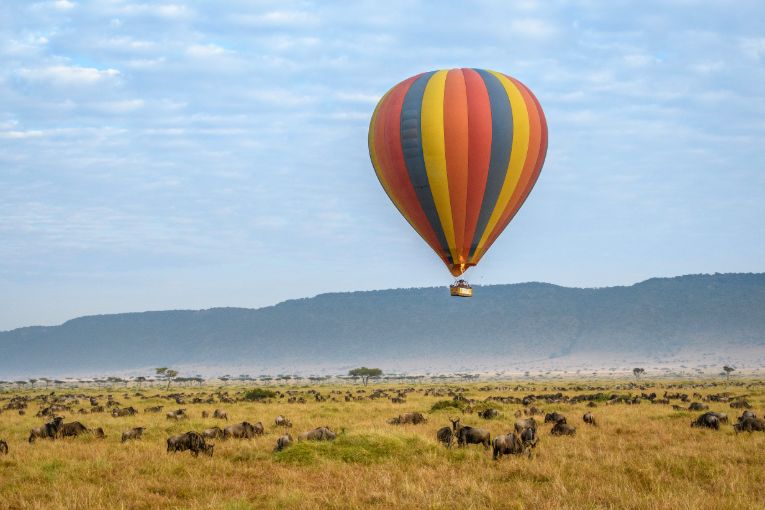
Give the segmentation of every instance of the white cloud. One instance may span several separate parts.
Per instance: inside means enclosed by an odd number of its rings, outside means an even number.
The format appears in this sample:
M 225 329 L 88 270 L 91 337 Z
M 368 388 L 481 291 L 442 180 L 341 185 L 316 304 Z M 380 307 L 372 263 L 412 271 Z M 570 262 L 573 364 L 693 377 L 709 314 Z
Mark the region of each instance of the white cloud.
M 371 94 L 356 92 L 339 92 L 335 95 L 337 99 L 342 101 L 372 104 L 376 104 L 380 100 L 381 96 L 376 94 Z
M 755 60 L 758 60 L 765 56 L 765 38 L 743 38 L 740 43 L 740 47 L 743 53 L 748 57 Z
M 318 22 L 318 18 L 315 14 L 305 11 L 272 11 L 267 13 L 258 15 L 241 15 L 231 19 L 234 21 L 245 25 L 262 26 L 298 26 L 311 25 Z
M 202 45 L 195 44 L 187 48 L 186 53 L 192 57 L 201 58 L 205 58 L 218 57 L 226 54 L 227 50 L 219 46 L 214 44 L 210 44 Z
M 623 60 L 625 64 L 631 67 L 645 67 L 651 64 L 659 62 L 659 59 L 653 56 L 649 55 L 645 53 L 631 53 L 624 56 Z
M 28 130 L 24 131 L 16 130 L 9 131 L 0 131 L 0 137 L 10 139 L 15 139 L 38 138 L 44 136 L 45 132 L 41 130 Z
M 282 89 L 262 89 L 260 90 L 253 90 L 250 95 L 257 100 L 277 106 L 285 106 L 292 107 L 304 105 L 312 102 L 316 99 L 311 96 L 293 93 Z
M 140 99 L 133 99 L 131 100 L 127 100 L 103 102 L 94 103 L 90 105 L 93 109 L 104 113 L 119 114 L 128 113 L 142 108 L 146 105 L 144 101 Z
M 75 3 L 67 0 L 55 0 L 53 3 L 54 8 L 58 9 L 59 10 L 69 10 L 75 7 L 76 5 Z
M 120 50 L 143 51 L 150 50 L 156 47 L 156 43 L 149 41 L 136 39 L 129 37 L 112 37 L 99 42 L 99 46 L 107 48 Z
M 117 9 L 117 12 L 127 15 L 148 15 L 172 19 L 173 18 L 184 18 L 189 16 L 193 13 L 186 6 L 177 4 L 128 4 Z
M 510 24 L 510 31 L 514 34 L 537 39 L 544 39 L 553 36 L 557 31 L 556 27 L 551 23 L 540 19 L 532 18 L 513 20 Z
M 94 84 L 101 81 L 118 77 L 121 73 L 117 70 L 112 68 L 101 70 L 96 68 L 58 65 L 35 69 L 23 68 L 18 71 L 18 75 L 26 79 L 33 81 L 48 81 L 56 84 L 73 85 Z

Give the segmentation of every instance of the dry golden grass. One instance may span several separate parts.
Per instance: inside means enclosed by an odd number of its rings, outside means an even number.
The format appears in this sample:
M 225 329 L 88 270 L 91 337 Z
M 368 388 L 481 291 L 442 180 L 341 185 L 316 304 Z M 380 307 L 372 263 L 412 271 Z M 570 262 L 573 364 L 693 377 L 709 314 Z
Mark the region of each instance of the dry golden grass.
M 90 427 L 102 426 L 108 437 L 104 441 L 89 437 L 27 443 L 29 429 L 45 421 L 34 416 L 38 404 L 31 404 L 26 417 L 9 410 L 0 415 L 0 437 L 10 444 L 10 455 L 0 457 L 0 508 L 181 508 L 185 509 L 316 508 L 615 508 L 640 509 L 765 508 L 765 433 L 735 434 L 730 424 L 715 432 L 688 427 L 696 413 L 674 411 L 668 405 L 602 405 L 592 410 L 600 426 L 588 427 L 580 419 L 588 409 L 584 404 L 538 405 L 548 411 L 561 411 L 577 429 L 576 437 L 552 437 L 549 424 L 541 427 L 541 440 L 532 457 L 510 456 L 492 462 L 491 453 L 478 446 L 448 450 L 435 442 L 435 430 L 448 424 L 449 410 L 427 413 L 427 424 L 395 426 L 385 420 L 406 411 L 428 411 L 433 403 L 446 397 L 426 397 L 420 392 L 410 393 L 406 404 L 393 404 L 389 401 L 285 403 L 185 404 L 192 420 L 171 423 L 161 414 L 144 414 L 144 407 L 161 404 L 167 412 L 180 406 L 164 399 L 123 398 L 124 389 L 111 390 L 117 400 L 140 409 L 136 417 L 113 418 L 108 414 L 66 415 L 66 421 L 78 420 Z M 263 421 L 267 434 L 254 440 L 216 441 L 214 457 L 193 457 L 188 453 L 166 454 L 164 441 L 170 435 L 222 424 L 218 419 L 201 419 L 201 412 L 219 407 L 229 412 L 230 422 Z M 293 420 L 292 434 L 325 424 L 342 433 L 334 443 L 300 443 L 276 455 L 271 451 L 280 432 L 272 423 L 278 413 Z M 759 416 L 765 409 L 765 386 L 749 380 L 749 388 L 738 386 L 681 390 L 705 394 L 726 391 L 747 395 Z M 501 418 L 489 421 L 463 414 L 463 423 L 489 428 L 493 436 L 511 430 L 517 405 L 500 405 Z M 540 383 L 521 391 L 502 390 L 480 391 L 480 386 L 515 385 L 495 382 L 468 385 L 467 397 L 482 400 L 491 395 L 516 396 L 553 391 Z M 147 426 L 143 440 L 120 444 L 120 433 L 134 426 Z M 710 409 L 725 412 L 734 420 L 741 412 L 712 402 Z M 212 392 L 220 388 L 171 388 L 171 392 Z M 105 395 L 108 390 L 76 389 L 67 392 Z M 663 381 L 646 390 L 662 394 L 669 381 Z M 345 387 L 316 386 L 324 394 Z M 154 388 L 142 389 L 147 396 L 165 392 Z M 598 386 L 613 386 L 618 383 L 593 382 Z M 222 388 L 232 394 L 243 388 Z M 414 388 L 431 387 L 426 382 Z

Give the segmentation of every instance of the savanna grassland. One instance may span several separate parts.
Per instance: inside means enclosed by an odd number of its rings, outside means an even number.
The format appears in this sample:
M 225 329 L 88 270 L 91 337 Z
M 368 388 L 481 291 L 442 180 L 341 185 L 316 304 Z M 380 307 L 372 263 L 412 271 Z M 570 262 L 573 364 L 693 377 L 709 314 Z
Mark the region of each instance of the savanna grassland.
M 77 395 L 71 412 L 60 412 L 68 422 L 78 420 L 90 428 L 103 427 L 106 439 L 86 436 L 28 443 L 29 431 L 48 420 L 34 415 L 43 406 L 38 397 L 50 391 L 0 392 L 0 408 L 16 394 L 32 397 L 24 415 L 13 409 L 0 413 L 0 438 L 8 441 L 10 452 L 0 456 L 0 508 L 181 508 L 185 509 L 328 508 L 633 508 L 638 509 L 765 508 L 765 432 L 736 434 L 729 423 L 717 431 L 688 426 L 701 413 L 673 409 L 672 405 L 689 406 L 675 398 L 670 404 L 654 404 L 644 399 L 639 404 L 605 403 L 612 394 L 638 396 L 642 393 L 686 393 L 691 401 L 702 401 L 715 394 L 743 395 L 760 417 L 765 409 L 765 381 L 653 381 L 487 382 L 466 384 L 361 385 L 271 386 L 271 390 L 300 392 L 306 403 L 287 403 L 289 396 L 261 402 L 243 401 L 245 387 L 67 389 L 56 389 L 56 395 Z M 448 449 L 436 442 L 436 431 L 458 415 L 464 424 L 488 428 L 493 436 L 511 431 L 522 404 L 486 401 L 487 397 L 522 397 L 560 392 L 567 396 L 602 393 L 590 408 L 585 401 L 573 404 L 538 400 L 532 404 L 548 412 L 559 411 L 578 429 L 574 437 L 550 436 L 551 423 L 539 427 L 540 442 L 531 455 L 506 456 L 497 461 L 479 445 Z M 228 412 L 229 423 L 262 421 L 266 434 L 254 439 L 215 440 L 214 456 L 166 453 L 166 438 L 171 435 L 227 423 L 201 414 L 219 408 Z M 334 442 L 300 442 L 274 454 L 275 441 L 284 431 L 273 424 L 280 413 L 292 421 L 291 435 L 325 424 L 339 434 Z M 106 413 L 76 414 L 79 408 L 90 409 L 89 395 L 105 405 L 108 393 L 124 407 L 137 407 L 139 415 L 115 418 Z M 454 395 L 462 395 L 454 405 L 499 409 L 500 417 L 488 421 L 445 404 L 442 410 L 430 411 L 435 403 L 454 400 Z M 429 422 L 417 425 L 390 425 L 385 420 L 408 411 L 421 411 Z M 391 397 L 407 387 L 406 403 L 393 403 L 388 397 L 345 402 L 346 392 L 360 398 L 384 388 Z M 147 427 L 142 440 L 120 443 L 121 432 L 137 426 Z M 726 402 L 711 402 L 710 409 L 727 413 L 733 423 L 742 412 Z M 191 419 L 178 422 L 167 420 L 165 412 L 185 407 Z M 589 410 L 596 416 L 597 426 L 584 425 L 582 415 Z M 186 402 L 180 406 L 166 395 L 182 393 Z M 163 413 L 147 414 L 144 408 L 163 404 Z M 219 392 L 224 392 L 236 402 L 221 403 Z M 216 402 L 192 404 L 194 396 Z M 317 402 L 311 388 L 328 399 Z M 440 395 L 424 395 L 431 388 L 438 388 Z

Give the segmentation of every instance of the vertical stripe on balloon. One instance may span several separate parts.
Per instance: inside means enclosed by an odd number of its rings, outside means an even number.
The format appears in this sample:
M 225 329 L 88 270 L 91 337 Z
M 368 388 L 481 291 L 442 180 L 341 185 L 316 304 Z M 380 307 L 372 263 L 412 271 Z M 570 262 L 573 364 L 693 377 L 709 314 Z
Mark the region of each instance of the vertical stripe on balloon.
M 447 259 L 452 259 L 445 233 L 442 227 L 429 180 L 424 159 L 422 141 L 421 118 L 424 92 L 429 81 L 434 72 L 424 74 L 414 82 L 406 95 L 402 106 L 400 127 L 401 133 L 401 143 L 405 162 L 411 182 L 419 201 L 431 226 L 435 232 L 440 244 L 440 256 L 448 255 Z
M 468 175 L 464 241 L 461 253 L 468 258 L 475 233 L 487 181 L 491 157 L 492 137 L 492 117 L 491 106 L 487 89 L 479 73 L 472 69 L 463 69 L 466 96 L 468 111 L 468 154 L 467 171 Z
M 421 118 L 421 139 L 423 159 L 430 188 L 440 224 L 444 233 L 453 263 L 457 263 L 455 236 L 451 209 L 448 177 L 446 167 L 445 138 L 444 131 L 444 96 L 447 71 L 439 71 L 432 75 L 425 88 L 422 99 Z
M 489 220 L 478 244 L 477 252 L 483 253 L 482 246 L 486 241 L 503 213 L 518 183 L 528 151 L 529 133 L 529 119 L 526 104 L 523 97 L 517 87 L 505 76 L 495 72 L 489 71 L 499 80 L 506 92 L 510 102 L 512 111 L 513 128 L 512 145 L 508 164 L 501 190 Z
M 472 259 L 489 221 L 491 214 L 495 207 L 507 172 L 514 132 L 513 115 L 506 91 L 499 80 L 492 74 L 483 70 L 476 70 L 481 76 L 488 92 L 492 117 L 492 137 L 491 156 L 486 185 L 476 228 L 471 246 L 470 255 Z
M 468 153 L 469 144 L 468 123 L 468 105 L 466 91 L 465 79 L 461 70 L 457 69 L 448 71 L 446 78 L 443 100 L 443 124 L 446 171 L 448 177 L 449 193 L 456 254 L 454 264 L 463 264 L 467 263 L 464 247 L 464 241 L 466 226 L 466 213 L 468 189 L 469 162 Z

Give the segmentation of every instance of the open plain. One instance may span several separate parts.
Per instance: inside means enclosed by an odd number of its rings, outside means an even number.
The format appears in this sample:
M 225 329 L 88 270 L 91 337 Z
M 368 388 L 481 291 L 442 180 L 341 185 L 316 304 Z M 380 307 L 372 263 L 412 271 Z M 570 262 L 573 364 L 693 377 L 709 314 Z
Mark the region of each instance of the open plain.
M 644 380 L 496 381 L 443 383 L 423 381 L 412 384 L 275 385 L 264 387 L 275 395 L 255 402 L 244 398 L 253 385 L 173 387 L 80 387 L 27 391 L 6 388 L 0 395 L 0 438 L 10 446 L 7 454 L 0 453 L 0 508 L 190 508 L 250 509 L 255 508 L 600 508 L 671 509 L 765 508 L 765 432 L 736 432 L 732 426 L 747 405 L 760 418 L 765 410 L 765 382 L 760 380 L 717 380 Z M 518 414 L 525 419 L 533 406 L 545 413 L 560 412 L 577 431 L 574 436 L 553 436 L 544 415 L 537 415 L 539 443 L 532 450 L 492 460 L 492 452 L 479 445 L 445 447 L 436 440 L 437 429 L 451 425 L 449 418 L 460 418 L 461 423 L 489 430 L 492 437 L 512 431 Z M 165 451 L 168 436 L 243 422 L 262 423 L 265 431 L 251 439 L 214 439 L 213 456 Z M 42 439 L 29 443 L 30 430 L 51 420 L 54 414 L 105 432 L 105 439 L 88 433 L 72 438 Z M 326 425 L 338 435 L 334 441 L 298 441 L 274 453 L 277 438 L 288 431 L 296 440 L 300 432 Z M 687 410 L 694 403 L 729 416 L 718 430 L 689 426 L 703 411 Z M 422 412 L 426 423 L 394 425 L 387 421 L 406 412 Z M 121 434 L 134 427 L 146 427 L 141 439 L 121 442 Z M 113 409 L 136 408 L 137 415 L 112 417 Z M 171 420 L 166 413 L 184 408 L 187 419 Z M 497 409 L 499 416 L 487 420 L 478 415 L 487 409 Z M 278 414 L 293 422 L 289 429 L 274 423 Z M 66 406 L 44 416 L 35 415 L 50 405 Z M 596 426 L 585 424 L 581 418 L 588 411 L 595 416 Z M 212 417 L 215 409 L 225 410 L 228 420 Z M 163 406 L 160 413 L 145 412 L 152 406 Z

